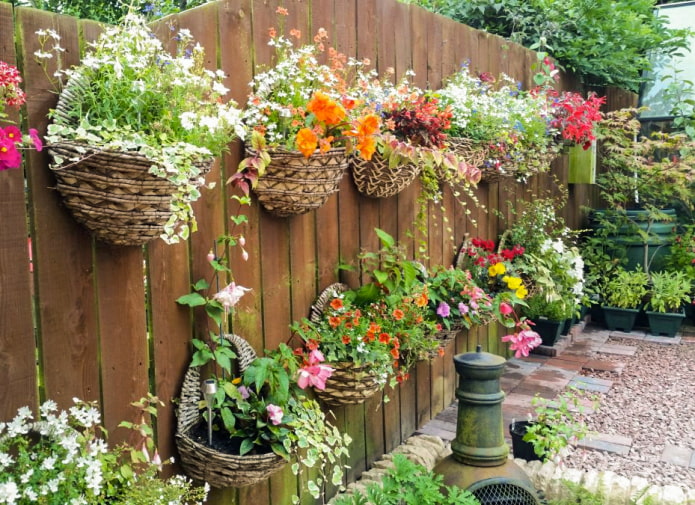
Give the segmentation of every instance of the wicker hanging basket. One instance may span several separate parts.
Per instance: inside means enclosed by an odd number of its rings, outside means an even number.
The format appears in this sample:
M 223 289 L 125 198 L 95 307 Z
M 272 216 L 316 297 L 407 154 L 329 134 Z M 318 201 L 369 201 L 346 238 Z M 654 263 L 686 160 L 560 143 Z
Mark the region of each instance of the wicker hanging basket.
M 498 160 L 499 154 L 495 152 L 493 145 L 488 142 L 482 142 L 460 137 L 450 137 L 448 141 L 450 148 L 466 162 L 479 168 L 481 172 L 481 182 L 491 183 L 498 182 L 503 178 L 508 177 L 512 177 L 516 171 L 514 163 L 509 160 Z
M 369 161 L 357 155 L 351 156 L 352 174 L 355 184 L 360 193 L 373 198 L 386 198 L 396 195 L 410 185 L 420 173 L 421 167 L 413 163 L 402 163 L 393 168 L 389 168 L 389 159 L 376 152 Z
M 446 349 L 456 338 L 459 333 L 465 328 L 462 324 L 452 324 L 449 329 L 443 328 L 430 336 L 432 339 L 437 341 L 439 345 L 437 349 L 429 352 L 428 356 L 430 359 L 438 356 L 440 350 Z
M 326 404 L 330 406 L 337 406 L 362 403 L 383 388 L 383 381 L 377 382 L 378 377 L 370 371 L 368 363 L 358 367 L 352 362 L 327 363 L 335 370 L 326 383 L 326 387 L 323 391 L 315 389 L 316 395 Z M 309 319 L 315 323 L 319 323 L 322 317 L 326 306 L 335 296 L 348 290 L 348 286 L 341 283 L 335 283 L 330 285 L 321 292 L 310 309 Z
M 219 488 L 228 487 L 243 487 L 262 481 L 285 466 L 286 460 L 272 452 L 264 454 L 239 456 L 218 451 L 191 437 L 191 429 L 200 421 L 201 417 L 198 405 L 202 398 L 200 375 L 200 367 L 189 367 L 184 380 L 177 416 L 177 429 L 175 438 L 181 464 L 185 472 L 194 479 L 208 482 L 213 487 Z M 224 335 L 232 344 L 236 351 L 240 371 L 244 371 L 256 357 L 255 352 L 248 342 L 234 334 Z
M 332 194 L 338 191 L 340 182 L 348 166 L 348 159 L 343 148 L 335 148 L 323 153 L 317 152 L 307 158 L 297 151 L 270 150 L 271 163 L 267 166 L 265 174 L 259 178 L 254 191 L 259 201 L 266 211 L 278 217 L 285 217 L 303 214 L 322 206 Z M 247 152 L 252 155 L 252 151 Z
M 68 208 L 76 220 L 84 226 L 99 240 L 110 244 L 127 246 L 140 245 L 160 236 L 172 213 L 170 202 L 177 186 L 167 180 L 149 172 L 153 162 L 137 152 L 130 151 L 122 152 L 106 150 L 78 141 L 64 141 L 47 145 L 50 156 L 64 159 L 63 164 L 53 163 L 49 165 L 57 181 L 57 189 L 62 196 L 64 205 Z M 71 110 L 78 109 L 83 87 L 88 86 L 80 74 L 76 74 L 61 93 L 54 115 L 64 123 L 74 123 L 78 120 L 71 115 Z M 201 177 L 190 181 L 195 187 L 203 184 L 202 176 L 209 171 L 212 164 L 212 159 L 196 164 Z

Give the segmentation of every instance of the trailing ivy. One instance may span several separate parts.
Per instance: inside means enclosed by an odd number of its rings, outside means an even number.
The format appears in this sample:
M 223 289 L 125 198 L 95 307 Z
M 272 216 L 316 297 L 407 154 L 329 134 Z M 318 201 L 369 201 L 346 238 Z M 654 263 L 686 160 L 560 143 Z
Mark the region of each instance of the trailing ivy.
M 655 0 L 469 0 L 465 2 L 458 0 L 400 0 L 419 5 L 473 27 L 508 38 L 528 48 L 545 50 L 551 54 L 564 69 L 576 73 L 585 84 L 593 86 L 611 85 L 637 92 L 643 79 L 643 71 L 650 69 L 649 52 L 670 54 L 687 47 L 687 31 L 667 28 L 666 19 L 655 16 Z

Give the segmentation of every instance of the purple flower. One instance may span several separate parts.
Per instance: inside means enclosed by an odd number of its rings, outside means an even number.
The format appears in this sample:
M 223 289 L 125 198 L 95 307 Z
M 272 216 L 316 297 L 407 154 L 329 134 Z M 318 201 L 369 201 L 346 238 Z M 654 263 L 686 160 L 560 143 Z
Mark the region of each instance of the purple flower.
M 243 399 L 248 399 L 250 395 L 249 390 L 244 386 L 240 386 L 239 385 L 238 390 Z
M 461 301 L 458 305 L 458 309 L 461 315 L 464 315 L 468 313 L 469 311 L 469 307 L 465 304 L 462 302 Z
M 268 404 L 266 408 L 270 420 L 274 425 L 278 425 L 282 423 L 282 419 L 284 414 L 281 407 L 272 404 Z
M 436 314 L 443 318 L 449 317 L 450 313 L 450 306 L 445 302 L 443 301 L 439 303 L 439 304 L 436 311 Z

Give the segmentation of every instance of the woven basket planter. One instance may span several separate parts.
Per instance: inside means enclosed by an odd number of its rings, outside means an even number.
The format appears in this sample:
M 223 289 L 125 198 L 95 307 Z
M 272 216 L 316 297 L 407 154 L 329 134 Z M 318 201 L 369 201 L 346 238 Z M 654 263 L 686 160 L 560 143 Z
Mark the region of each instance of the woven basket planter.
M 370 161 L 356 155 L 351 156 L 352 176 L 358 191 L 366 196 L 374 198 L 386 198 L 394 196 L 410 185 L 420 173 L 421 168 L 413 163 L 404 163 L 392 168 L 389 167 L 389 160 L 376 151 Z
M 148 172 L 153 162 L 137 152 L 123 152 L 104 150 L 99 147 L 75 141 L 65 141 L 47 145 L 50 156 L 64 158 L 64 164 L 51 164 L 50 168 L 57 179 L 57 189 L 63 198 L 63 202 L 76 220 L 84 226 L 99 240 L 110 244 L 130 246 L 141 245 L 162 235 L 164 226 L 171 216 L 170 202 L 177 189 L 172 182 Z M 73 123 L 77 121 L 70 113 L 73 108 L 78 108 L 84 91 L 89 85 L 80 74 L 75 74 L 61 93 L 54 114 L 64 123 Z M 210 170 L 212 159 L 196 165 L 203 176 Z M 200 187 L 202 180 L 190 180 L 193 185 Z
M 450 137 L 448 141 L 450 149 L 468 163 L 475 166 L 481 170 L 481 182 L 492 183 L 497 182 L 503 178 L 513 176 L 515 172 L 515 166 L 512 162 L 506 161 L 501 162 L 500 168 L 504 171 L 503 172 L 489 162 L 496 159 L 497 155 L 489 142 L 482 142 L 460 137 Z
M 338 191 L 340 182 L 348 166 L 348 159 L 343 148 L 335 148 L 323 153 L 317 152 L 308 158 L 296 151 L 270 150 L 271 162 L 267 167 L 265 174 L 259 178 L 254 191 L 259 201 L 266 211 L 278 217 L 285 217 L 303 214 L 322 206 L 331 195 Z
M 287 462 L 279 456 L 272 452 L 264 454 L 239 456 L 218 451 L 194 439 L 190 434 L 191 429 L 200 421 L 201 417 L 198 405 L 202 398 L 200 375 L 200 367 L 189 367 L 184 380 L 177 416 L 177 430 L 175 438 L 181 464 L 185 472 L 192 478 L 207 482 L 213 487 L 219 488 L 228 487 L 240 487 L 252 485 L 265 479 L 285 466 Z M 235 335 L 225 335 L 234 347 L 238 358 L 238 368 L 243 371 L 256 357 L 254 350 L 244 339 Z
M 130 246 L 143 244 L 163 234 L 163 227 L 171 215 L 170 201 L 176 188 L 171 182 L 148 172 L 153 162 L 138 153 L 108 151 L 75 142 L 62 142 L 48 145 L 49 154 L 66 159 L 79 158 L 77 162 L 49 166 L 57 179 L 57 189 L 61 195 L 65 206 L 69 209 L 75 219 L 84 226 L 99 240 L 110 244 Z M 213 161 L 198 165 L 202 175 L 208 173 Z
M 326 363 L 334 369 L 334 371 L 330 378 L 326 381 L 326 388 L 323 390 L 314 389 L 318 398 L 327 405 L 332 406 L 339 406 L 351 404 L 360 404 L 380 391 L 383 387 L 383 383 L 378 382 L 378 377 L 371 372 L 369 364 L 358 366 L 351 362 L 339 362 L 335 363 Z

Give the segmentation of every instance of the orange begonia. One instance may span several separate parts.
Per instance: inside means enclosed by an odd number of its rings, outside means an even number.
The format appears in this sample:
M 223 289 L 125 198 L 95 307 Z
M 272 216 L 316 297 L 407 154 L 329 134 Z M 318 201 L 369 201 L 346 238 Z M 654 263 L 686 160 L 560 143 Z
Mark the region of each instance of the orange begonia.
M 336 125 L 345 119 L 346 115 L 345 109 L 338 103 L 324 93 L 316 91 L 307 105 L 307 109 L 315 115 L 318 120 L 330 125 Z
M 307 158 L 311 156 L 315 151 L 317 147 L 318 143 L 318 137 L 311 129 L 307 128 L 303 128 L 296 134 L 296 141 L 297 149 Z

